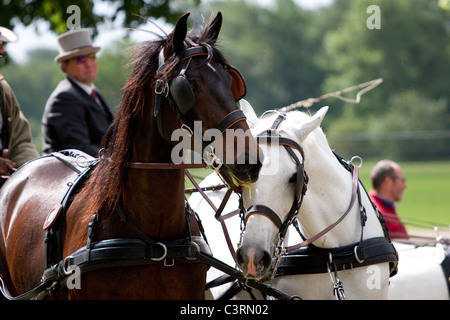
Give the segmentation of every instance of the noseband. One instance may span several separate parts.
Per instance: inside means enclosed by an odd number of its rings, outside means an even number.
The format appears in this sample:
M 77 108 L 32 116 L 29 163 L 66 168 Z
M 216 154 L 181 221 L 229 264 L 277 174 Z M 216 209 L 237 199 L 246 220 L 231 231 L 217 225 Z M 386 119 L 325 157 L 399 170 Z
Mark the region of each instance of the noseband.
M 298 143 L 290 139 L 279 136 L 276 132 L 276 130 L 280 124 L 285 118 L 286 114 L 280 114 L 272 125 L 271 129 L 267 130 L 267 135 L 265 136 L 258 135 L 256 139 L 258 143 L 277 144 L 283 145 L 294 161 L 297 168 L 295 193 L 293 203 L 283 223 L 278 215 L 278 214 L 268 207 L 263 205 L 253 205 L 248 208 L 244 214 L 244 223 L 246 224 L 250 216 L 255 215 L 261 215 L 271 220 L 279 230 L 279 239 L 277 247 L 277 250 L 281 250 L 281 245 L 283 242 L 288 229 L 289 225 L 293 223 L 301 206 L 303 199 L 307 189 L 308 177 L 304 168 L 303 163 L 296 154 L 293 149 L 296 149 L 301 155 L 304 161 L 305 157 L 303 149 Z

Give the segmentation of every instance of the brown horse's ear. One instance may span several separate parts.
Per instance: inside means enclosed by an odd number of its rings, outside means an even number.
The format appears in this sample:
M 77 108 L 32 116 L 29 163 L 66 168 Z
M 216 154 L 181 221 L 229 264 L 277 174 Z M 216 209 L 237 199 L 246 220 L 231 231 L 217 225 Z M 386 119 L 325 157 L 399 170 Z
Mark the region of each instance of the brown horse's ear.
M 210 44 L 210 45 L 214 45 L 216 42 L 218 38 L 221 29 L 222 23 L 222 15 L 220 11 L 219 11 L 214 19 L 204 28 L 199 36 L 200 42 L 206 42 Z
M 179 18 L 176 24 L 175 28 L 168 38 L 169 40 L 169 45 L 171 41 L 171 43 L 174 54 L 180 52 L 185 49 L 184 48 L 184 41 L 186 37 L 187 33 L 187 20 L 191 12 L 187 12 Z

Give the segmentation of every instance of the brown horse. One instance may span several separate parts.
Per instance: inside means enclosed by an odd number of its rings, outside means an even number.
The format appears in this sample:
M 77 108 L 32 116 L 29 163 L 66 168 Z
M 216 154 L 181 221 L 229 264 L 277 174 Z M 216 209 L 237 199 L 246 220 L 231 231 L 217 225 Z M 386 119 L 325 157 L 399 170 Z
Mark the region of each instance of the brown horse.
M 123 91 L 119 112 L 103 140 L 103 152 L 92 170 L 86 172 L 81 189 L 66 199 L 71 204 L 64 214 L 60 230 L 60 256 L 64 259 L 58 270 L 65 274 L 68 259 L 74 257 L 78 249 L 83 248 L 88 256 L 95 251 L 101 256 L 106 250 L 117 253 L 115 244 L 102 251 L 94 245 L 108 239 L 136 239 L 128 244 L 133 249 L 124 253 L 129 254 L 142 249 L 141 242 L 145 242 L 146 254 L 157 252 L 136 265 L 128 266 L 111 264 L 102 269 L 93 268 L 83 274 L 77 287 L 70 289 L 55 281 L 50 288 L 44 288 L 43 295 L 49 294 L 64 299 L 203 299 L 207 265 L 199 263 L 178 263 L 177 259 L 155 259 L 165 257 L 171 241 L 177 244 L 198 235 L 195 221 L 186 212 L 184 192 L 184 166 L 163 165 L 171 162 L 171 152 L 177 141 L 171 141 L 171 133 L 182 125 L 187 128 L 195 121 L 201 121 L 202 133 L 213 127 L 248 130 L 247 122 L 241 117 L 235 102 L 241 97 L 245 86 L 237 71 L 230 66 L 218 49 L 214 47 L 222 24 L 220 11 L 215 18 L 205 25 L 197 36 L 187 34 L 187 13 L 180 18 L 171 34 L 164 38 L 139 44 L 135 49 L 134 67 Z M 26 298 L 32 297 L 26 294 L 41 283 L 41 278 L 51 262 L 46 236 L 61 217 L 61 200 L 85 167 L 95 160 L 78 151 L 37 158 L 16 171 L 0 190 L 0 268 L 1 288 L 12 296 L 22 295 Z M 256 181 L 261 165 L 257 154 L 258 148 L 255 140 L 246 138 L 244 155 L 234 154 L 234 163 L 225 163 L 220 169 L 229 184 L 237 181 L 246 184 Z M 248 160 L 240 164 L 236 159 L 240 157 Z M 179 76 L 181 84 L 171 80 Z M 257 162 L 253 164 L 248 161 L 256 158 Z

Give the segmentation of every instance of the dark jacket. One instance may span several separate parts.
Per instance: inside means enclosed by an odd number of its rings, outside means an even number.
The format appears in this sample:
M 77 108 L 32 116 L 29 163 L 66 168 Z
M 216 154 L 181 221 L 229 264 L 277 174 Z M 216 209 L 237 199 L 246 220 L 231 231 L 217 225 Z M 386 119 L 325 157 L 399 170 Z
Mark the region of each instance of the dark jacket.
M 66 78 L 60 82 L 49 98 L 46 104 L 42 120 L 43 146 L 43 153 L 45 154 L 66 149 L 77 149 L 85 152 L 93 156 L 97 156 L 99 144 L 113 118 L 112 114 L 108 108 L 102 96 L 97 92 L 99 98 L 103 106 L 101 106 L 89 95 L 83 89 L 70 79 Z

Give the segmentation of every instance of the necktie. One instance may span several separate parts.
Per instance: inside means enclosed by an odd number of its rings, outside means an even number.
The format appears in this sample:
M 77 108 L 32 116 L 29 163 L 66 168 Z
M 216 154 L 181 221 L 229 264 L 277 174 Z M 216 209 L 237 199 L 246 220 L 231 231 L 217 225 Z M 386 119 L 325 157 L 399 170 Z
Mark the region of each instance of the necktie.
M 111 113 L 110 112 L 106 105 L 103 104 L 100 100 L 95 89 L 93 89 L 91 93 L 91 97 L 96 101 L 97 105 L 99 105 L 104 113 L 107 115 Z
M 97 93 L 95 89 L 93 89 L 91 93 L 91 97 L 93 97 L 96 101 L 97 99 Z

